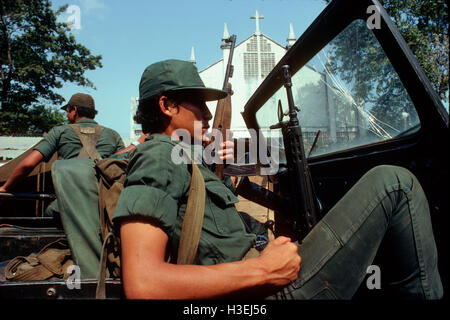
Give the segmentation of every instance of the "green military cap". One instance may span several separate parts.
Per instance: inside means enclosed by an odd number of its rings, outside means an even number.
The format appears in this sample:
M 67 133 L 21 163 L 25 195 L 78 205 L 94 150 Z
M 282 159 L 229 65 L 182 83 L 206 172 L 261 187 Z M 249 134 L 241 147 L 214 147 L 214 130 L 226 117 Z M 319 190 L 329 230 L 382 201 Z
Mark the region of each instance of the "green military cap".
M 143 73 L 141 79 L 139 87 L 139 99 L 141 100 L 153 97 L 162 92 L 172 92 L 176 91 L 191 92 L 194 94 L 202 96 L 207 101 L 218 100 L 226 97 L 227 93 L 221 90 L 205 87 L 205 86 L 198 73 L 197 69 L 192 62 L 177 60 L 172 59 L 158 62 L 148 66 Z
M 67 104 L 61 107 L 62 110 L 64 110 L 69 106 L 75 106 L 88 108 L 96 110 L 95 109 L 95 104 L 94 100 L 91 95 L 87 94 L 79 93 L 77 93 L 73 95 L 72 96 Z

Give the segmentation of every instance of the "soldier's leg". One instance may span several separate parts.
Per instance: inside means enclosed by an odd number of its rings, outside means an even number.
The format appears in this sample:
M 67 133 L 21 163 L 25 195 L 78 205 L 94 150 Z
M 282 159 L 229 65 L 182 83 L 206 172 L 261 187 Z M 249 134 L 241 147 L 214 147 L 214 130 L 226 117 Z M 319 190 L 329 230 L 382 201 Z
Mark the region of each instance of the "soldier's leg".
M 367 269 L 371 264 L 381 244 L 383 249 L 388 249 L 390 259 L 386 259 L 379 266 L 382 279 L 387 279 L 393 290 L 398 294 L 408 298 L 419 298 L 434 299 L 441 298 L 443 293 L 441 282 L 437 267 L 437 252 L 431 226 L 428 204 L 422 189 L 416 177 L 406 169 L 390 166 L 380 166 L 371 170 L 358 181 L 355 185 L 330 211 L 318 224 L 304 240 L 298 250 L 303 260 L 298 279 L 278 294 L 269 298 L 310 299 L 348 299 L 353 296 L 366 275 Z
M 95 279 L 97 274 L 102 245 L 100 237 L 100 228 L 98 202 L 98 183 L 95 169 L 93 161 L 89 159 L 85 159 L 75 158 L 75 159 L 55 161 L 52 170 L 53 181 L 58 201 L 61 218 L 65 233 L 66 233 L 74 260 L 74 264 L 79 265 L 81 272 L 82 279 Z

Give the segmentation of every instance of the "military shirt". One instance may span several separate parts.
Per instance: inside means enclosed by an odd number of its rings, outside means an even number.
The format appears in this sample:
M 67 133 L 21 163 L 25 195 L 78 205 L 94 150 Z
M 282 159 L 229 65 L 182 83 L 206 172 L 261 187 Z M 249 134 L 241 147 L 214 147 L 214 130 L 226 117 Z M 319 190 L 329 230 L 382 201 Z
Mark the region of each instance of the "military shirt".
M 63 125 L 52 128 L 44 138 L 34 149 L 39 151 L 44 156 L 44 160 L 47 161 L 51 158 L 54 152 L 58 152 L 58 155 L 63 159 L 69 159 L 77 157 L 82 148 L 82 144 L 74 130 L 68 125 Z M 100 155 L 104 158 L 109 156 L 125 147 L 120 135 L 115 131 L 109 128 L 104 127 L 96 144 L 96 148 Z M 97 122 L 92 119 L 84 118 L 75 123 L 83 127 L 93 127 L 97 125 Z
M 127 171 L 127 177 L 112 220 L 116 226 L 120 224 L 120 219 L 124 217 L 149 217 L 156 221 L 169 238 L 169 244 L 172 257 L 176 256 L 188 196 L 191 177 L 188 165 L 184 163 L 177 164 L 171 160 L 172 150 L 179 141 L 172 141 L 169 136 L 160 134 L 151 134 L 143 144 L 139 144 L 131 156 Z M 255 242 L 257 236 L 246 232 L 244 224 L 234 205 L 238 200 L 231 190 L 226 187 L 208 168 L 205 163 L 196 162 L 205 182 L 206 193 L 204 219 L 195 263 L 205 265 L 215 264 L 240 260 Z

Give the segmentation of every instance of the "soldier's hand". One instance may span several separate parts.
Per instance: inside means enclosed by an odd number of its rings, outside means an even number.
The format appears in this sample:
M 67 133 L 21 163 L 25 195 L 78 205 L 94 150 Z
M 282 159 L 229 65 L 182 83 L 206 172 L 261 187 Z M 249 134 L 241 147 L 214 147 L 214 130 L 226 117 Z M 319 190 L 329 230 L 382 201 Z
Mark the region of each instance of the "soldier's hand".
M 233 134 L 232 130 L 227 130 L 226 139 L 226 141 L 222 142 L 218 151 L 218 154 L 221 160 L 225 162 L 229 159 L 231 160 L 234 159 L 234 147 Z
M 292 239 L 285 237 L 277 237 L 277 238 L 269 242 L 265 249 L 258 258 L 261 262 L 267 271 L 267 285 L 282 287 L 292 282 L 297 279 L 299 270 L 300 270 L 301 258 L 298 253 L 298 246 L 290 241 Z

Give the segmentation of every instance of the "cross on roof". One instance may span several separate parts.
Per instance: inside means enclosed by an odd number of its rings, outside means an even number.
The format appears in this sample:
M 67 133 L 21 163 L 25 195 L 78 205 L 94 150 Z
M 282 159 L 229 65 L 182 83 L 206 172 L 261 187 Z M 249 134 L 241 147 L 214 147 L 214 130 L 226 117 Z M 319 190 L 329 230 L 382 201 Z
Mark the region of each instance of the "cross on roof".
M 259 15 L 258 11 L 257 9 L 255 15 L 250 17 L 251 19 L 255 19 L 256 21 L 256 29 L 255 34 L 259 34 L 261 33 L 259 27 L 259 19 L 263 19 L 264 17 L 263 15 Z

